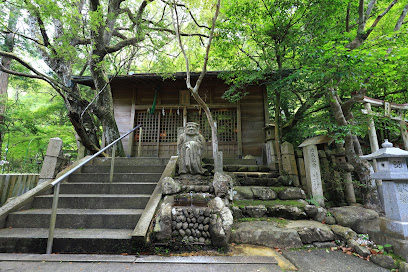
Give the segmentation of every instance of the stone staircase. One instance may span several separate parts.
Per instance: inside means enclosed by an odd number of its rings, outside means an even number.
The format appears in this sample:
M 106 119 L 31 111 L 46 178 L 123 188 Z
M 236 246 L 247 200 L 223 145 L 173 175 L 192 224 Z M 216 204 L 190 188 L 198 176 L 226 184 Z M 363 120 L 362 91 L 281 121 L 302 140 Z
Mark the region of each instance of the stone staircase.
M 109 183 L 110 159 L 98 158 L 70 176 L 67 182 L 61 183 L 54 242 L 53 252 L 64 253 L 118 253 L 131 252 L 136 245 L 132 242 L 131 235 L 167 163 L 167 159 L 149 158 L 115 158 L 115 171 L 113 182 Z M 5 229 L 0 229 L 0 252 L 18 252 L 45 253 L 53 194 L 46 194 L 34 198 L 31 208 L 13 213 L 8 216 Z

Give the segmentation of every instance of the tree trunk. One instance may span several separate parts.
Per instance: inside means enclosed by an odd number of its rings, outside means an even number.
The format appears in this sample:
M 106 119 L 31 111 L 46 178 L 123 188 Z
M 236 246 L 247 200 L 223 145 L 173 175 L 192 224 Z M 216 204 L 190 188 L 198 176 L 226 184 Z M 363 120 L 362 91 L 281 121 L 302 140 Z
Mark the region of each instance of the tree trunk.
M 356 137 L 350 134 L 345 136 L 345 151 L 348 161 L 354 168 L 354 170 L 358 177 L 361 183 L 365 185 L 370 186 L 371 182 L 370 173 L 370 166 L 368 162 L 361 160 L 358 154 L 362 151 L 359 143 Z M 331 88 L 327 94 L 327 97 L 330 103 L 336 123 L 341 126 L 347 125 L 348 123 L 345 117 L 339 101 L 334 88 Z
M 280 174 L 282 174 L 283 167 L 282 165 L 281 146 L 281 135 L 280 116 L 280 110 L 281 96 L 280 91 L 275 91 L 275 143 L 276 153 L 278 164 L 278 169 Z
M 192 90 L 190 90 L 193 96 L 193 97 L 199 104 L 203 109 L 206 114 L 207 119 L 211 129 L 212 145 L 212 153 L 214 161 L 214 170 L 222 169 L 222 161 L 219 161 L 219 159 L 217 155 L 218 151 L 218 140 L 217 129 L 217 125 L 208 106 L 207 105 L 199 95 L 198 93 Z
M 6 109 L 6 104 L 8 97 L 8 90 L 9 74 L 0 71 L 0 159 L 1 161 L 2 150 L 2 146 L 4 134 L 4 116 Z M 19 9 L 15 6 L 11 4 L 11 9 L 9 15 L 8 24 L 7 28 L 13 32 L 16 28 L 17 18 L 19 13 Z M 5 34 L 5 39 L 4 50 L 7 52 L 12 52 L 14 48 L 14 34 L 12 33 Z M 1 63 L 6 69 L 10 68 L 11 59 L 7 57 L 1 57 Z
M 94 82 L 95 88 L 98 92 L 96 95 L 95 105 L 93 106 L 94 112 L 100 121 L 103 128 L 103 133 L 106 141 L 106 145 L 111 143 L 120 137 L 120 135 L 114 116 L 114 111 L 112 94 L 109 79 L 106 73 L 104 65 L 103 60 L 104 55 L 99 55 L 99 58 L 93 59 L 91 60 L 89 65 L 92 77 Z M 121 157 L 124 157 L 125 155 L 124 149 L 121 140 L 115 146 L 116 150 L 116 154 Z M 90 56 L 94 56 L 96 54 L 95 52 Z

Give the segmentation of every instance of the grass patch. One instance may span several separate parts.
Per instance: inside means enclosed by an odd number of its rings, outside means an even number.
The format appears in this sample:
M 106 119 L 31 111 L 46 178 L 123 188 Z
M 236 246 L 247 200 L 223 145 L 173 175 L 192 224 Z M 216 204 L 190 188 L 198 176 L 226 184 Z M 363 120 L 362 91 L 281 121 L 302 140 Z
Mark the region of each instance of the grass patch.
M 261 200 L 244 200 L 234 201 L 233 206 L 238 206 L 236 207 L 242 208 L 246 206 L 254 206 L 263 205 L 266 207 L 271 207 L 277 205 L 292 206 L 300 208 L 304 208 L 305 204 L 296 200 L 281 200 L 277 199 L 279 200 L 271 200 L 267 201 Z

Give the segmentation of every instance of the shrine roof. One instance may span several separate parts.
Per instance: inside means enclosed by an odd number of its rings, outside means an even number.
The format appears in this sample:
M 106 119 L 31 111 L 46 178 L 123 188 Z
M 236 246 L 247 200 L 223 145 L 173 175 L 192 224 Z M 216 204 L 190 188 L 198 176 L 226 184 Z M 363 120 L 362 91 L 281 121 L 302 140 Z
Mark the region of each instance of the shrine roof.
M 321 135 L 313 137 L 307 139 L 300 144 L 299 147 L 304 147 L 310 145 L 326 144 L 330 145 L 334 140 L 331 136 L 325 135 Z

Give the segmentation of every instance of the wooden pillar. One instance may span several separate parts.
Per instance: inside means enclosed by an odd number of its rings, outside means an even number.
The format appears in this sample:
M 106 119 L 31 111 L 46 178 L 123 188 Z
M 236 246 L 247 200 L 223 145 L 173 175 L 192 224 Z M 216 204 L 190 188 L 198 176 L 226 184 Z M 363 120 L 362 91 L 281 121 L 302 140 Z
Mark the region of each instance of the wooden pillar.
M 269 116 L 269 105 L 268 100 L 267 91 L 266 87 L 263 87 L 262 91 L 263 93 L 264 107 L 265 121 L 265 125 L 268 125 L 270 121 Z
M 135 113 L 136 95 L 136 90 L 133 90 L 132 104 L 131 108 L 130 117 L 129 123 L 130 121 L 130 127 L 133 129 L 135 125 Z M 129 136 L 128 141 L 127 156 L 130 157 L 131 157 L 133 152 L 134 146 L 134 136 L 135 132 L 133 131 Z
M 399 113 L 400 121 L 400 128 L 401 134 L 403 141 L 404 149 L 407 150 L 408 150 L 408 137 L 407 124 L 404 120 L 404 116 L 403 116 L 402 112 Z
M 158 127 L 157 132 L 157 148 L 156 146 L 157 153 L 157 157 L 159 157 L 159 155 L 160 149 L 159 151 L 160 145 L 160 133 L 161 127 L 160 129 L 161 117 L 161 113 L 158 113 L 158 120 L 157 129 Z
M 240 101 L 238 101 L 237 104 L 237 133 L 238 149 L 238 153 L 239 157 L 242 157 L 242 130 L 241 113 L 241 108 Z
M 376 133 L 374 121 L 372 117 L 370 117 L 369 122 L 369 137 L 371 149 L 372 153 L 373 153 L 379 149 L 378 139 Z M 382 180 L 376 179 L 375 181 L 378 195 L 382 204 L 384 203 L 382 185 Z M 372 114 L 371 105 L 370 103 L 365 103 L 364 106 L 367 111 L 368 115 Z M 375 158 L 373 161 L 373 166 L 374 172 L 378 172 L 377 165 Z
M 187 123 L 187 107 L 183 107 L 183 127 L 185 127 Z
M 369 137 L 371 149 L 372 153 L 378 150 L 379 148 L 379 146 L 376 132 L 375 127 L 374 121 L 372 117 L 370 117 L 369 122 Z M 367 111 L 368 114 L 372 114 L 371 105 L 370 103 L 365 103 L 364 106 Z

